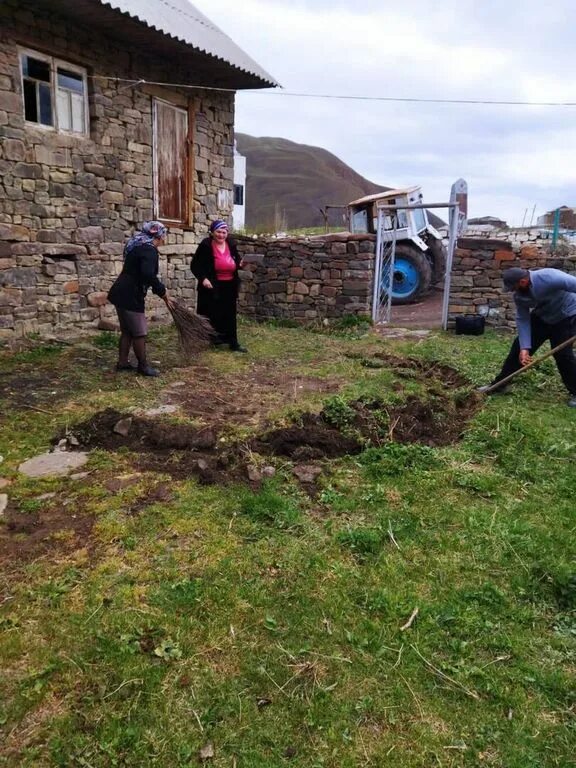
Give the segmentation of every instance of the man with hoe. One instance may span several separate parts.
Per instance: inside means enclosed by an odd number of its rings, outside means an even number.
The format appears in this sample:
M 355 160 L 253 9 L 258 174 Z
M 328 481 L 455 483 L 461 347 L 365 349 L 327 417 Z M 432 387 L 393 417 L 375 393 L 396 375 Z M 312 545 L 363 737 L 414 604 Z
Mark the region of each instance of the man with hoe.
M 517 267 L 504 270 L 503 279 L 505 290 L 512 291 L 516 307 L 516 319 L 518 335 L 513 344 L 500 372 L 490 385 L 481 386 L 478 391 L 484 392 L 513 373 L 531 362 L 531 356 L 547 339 L 553 348 L 576 335 L 576 278 L 558 269 L 548 268 L 529 270 Z M 568 402 L 569 407 L 576 407 L 576 358 L 571 343 L 553 355 L 563 382 L 570 395 Z M 495 393 L 503 392 L 506 386 L 494 389 Z

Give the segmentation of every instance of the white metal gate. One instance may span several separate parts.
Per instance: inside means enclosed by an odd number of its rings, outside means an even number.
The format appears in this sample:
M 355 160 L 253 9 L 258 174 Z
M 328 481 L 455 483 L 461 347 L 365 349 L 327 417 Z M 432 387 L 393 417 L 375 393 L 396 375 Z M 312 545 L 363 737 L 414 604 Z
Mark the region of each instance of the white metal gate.
M 386 324 L 392 322 L 392 305 L 395 255 L 398 236 L 398 226 L 399 212 L 407 210 L 445 208 L 449 210 L 449 232 L 444 279 L 442 314 L 442 329 L 447 330 L 451 275 L 454 252 L 458 236 L 466 226 L 467 212 L 467 184 L 462 178 L 452 185 L 450 203 L 441 203 L 406 205 L 383 205 L 378 208 L 376 252 L 375 256 L 372 313 L 372 321 L 377 324 Z

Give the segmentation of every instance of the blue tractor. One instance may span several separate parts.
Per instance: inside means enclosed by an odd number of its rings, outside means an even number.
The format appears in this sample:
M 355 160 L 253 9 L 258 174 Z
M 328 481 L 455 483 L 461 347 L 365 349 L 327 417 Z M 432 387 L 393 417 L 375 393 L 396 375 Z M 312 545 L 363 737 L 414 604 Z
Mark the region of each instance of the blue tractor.
M 401 206 L 422 205 L 422 194 L 419 186 L 403 189 L 394 189 L 359 199 L 348 204 L 349 226 L 352 233 L 368 233 L 377 234 L 379 214 L 379 208 L 383 212 L 380 236 L 385 241 L 395 239 L 396 243 L 392 289 L 392 304 L 413 303 L 423 298 L 430 290 L 432 286 L 437 284 L 444 278 L 446 254 L 441 235 L 429 222 L 428 213 L 424 208 L 405 209 Z M 388 284 L 390 274 L 383 270 L 382 279 Z M 400 206 L 397 210 L 381 206 Z

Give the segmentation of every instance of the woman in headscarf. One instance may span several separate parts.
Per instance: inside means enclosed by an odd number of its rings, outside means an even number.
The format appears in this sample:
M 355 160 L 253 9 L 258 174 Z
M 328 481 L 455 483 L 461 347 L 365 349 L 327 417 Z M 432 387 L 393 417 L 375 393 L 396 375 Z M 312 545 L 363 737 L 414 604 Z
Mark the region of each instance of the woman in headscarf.
M 237 336 L 237 302 L 239 287 L 239 270 L 243 264 L 234 241 L 228 239 L 228 224 L 222 220 L 215 220 L 210 226 L 209 231 L 210 235 L 199 244 L 191 262 L 191 270 L 198 282 L 197 293 L 197 313 L 208 318 L 218 335 L 215 344 L 228 344 L 231 350 L 237 352 L 247 352 L 246 348 L 239 344 Z
M 134 368 L 129 361 L 130 348 L 133 348 L 138 362 L 136 372 L 144 376 L 158 376 L 159 372 L 148 364 L 146 354 L 147 323 L 145 313 L 145 298 L 149 288 L 170 307 L 172 303 L 164 285 L 158 277 L 159 261 L 158 247 L 165 241 L 167 229 L 160 221 L 148 221 L 143 224 L 142 229 L 131 237 L 125 246 L 123 269 L 108 293 L 108 300 L 116 307 L 121 331 L 118 362 L 116 366 L 116 371 L 133 371 Z

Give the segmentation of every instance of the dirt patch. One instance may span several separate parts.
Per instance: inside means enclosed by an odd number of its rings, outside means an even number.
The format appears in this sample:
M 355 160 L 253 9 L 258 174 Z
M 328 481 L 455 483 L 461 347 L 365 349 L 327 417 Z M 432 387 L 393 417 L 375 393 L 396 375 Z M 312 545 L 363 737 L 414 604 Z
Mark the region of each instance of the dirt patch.
M 214 372 L 208 368 L 196 367 L 193 390 L 179 381 L 165 391 L 166 398 L 177 401 L 181 409 L 202 422 L 201 427 L 164 419 L 153 419 L 108 409 L 56 436 L 55 443 L 65 437 L 76 448 L 99 448 L 110 451 L 127 449 L 136 454 L 132 462 L 136 470 L 167 474 L 178 481 L 193 477 L 203 484 L 227 484 L 231 482 L 252 482 L 248 471 L 249 459 L 244 445 L 219 441 L 219 428 L 236 421 L 245 426 L 258 426 L 268 416 L 271 400 L 265 401 L 271 390 L 285 402 L 288 390 L 298 395 L 298 389 L 332 391 L 337 383 L 305 378 L 287 378 L 281 387 L 282 376 L 267 365 L 253 365 L 253 376 L 234 376 L 234 383 L 222 377 L 214 393 Z M 380 445 L 391 440 L 435 446 L 449 445 L 460 438 L 468 422 L 480 407 L 481 399 L 477 394 L 463 389 L 469 383 L 457 370 L 445 364 L 379 353 L 368 359 L 379 366 L 393 368 L 396 376 L 416 379 L 425 391 L 422 396 L 410 396 L 403 404 L 393 405 L 377 398 L 333 403 L 319 413 L 303 413 L 286 427 L 257 434 L 248 445 L 251 450 L 261 454 L 287 457 L 297 463 L 357 454 L 370 445 Z
M 182 480 L 195 477 L 203 484 L 225 484 L 235 480 L 247 481 L 246 462 L 240 448 L 223 448 L 217 446 L 217 435 L 211 427 L 196 427 L 174 422 L 156 421 L 123 413 L 113 409 L 107 409 L 60 433 L 52 441 L 56 443 L 65 438 L 77 449 L 99 448 L 109 451 L 127 449 L 138 455 L 132 463 L 136 470 L 169 474 L 173 479 Z
M 418 443 L 430 446 L 446 446 L 460 439 L 467 423 L 480 407 L 481 397 L 474 393 L 453 398 L 445 394 L 430 395 L 426 400 L 411 396 L 403 405 L 393 406 L 377 399 L 352 401 L 346 404 L 348 410 L 345 420 L 341 425 L 335 424 L 331 413 L 325 409 L 319 414 L 304 414 L 299 425 L 271 431 L 253 441 L 251 448 L 259 453 L 286 456 L 298 461 L 358 454 L 369 445 L 380 445 L 391 440 L 403 443 Z
M 160 451 L 181 450 L 212 450 L 216 444 L 216 435 L 211 428 L 196 428 L 188 425 L 157 421 L 122 413 L 114 409 L 107 409 L 97 413 L 92 417 L 57 435 L 53 442 L 57 443 L 62 439 L 73 439 L 80 448 L 98 447 L 110 451 L 126 448 L 138 451 L 147 448 Z
M 346 455 L 352 455 L 360 453 L 363 448 L 362 443 L 357 438 L 343 435 L 339 429 L 329 424 L 322 414 L 318 415 L 307 413 L 302 416 L 299 425 L 286 428 L 273 430 L 254 440 L 251 445 L 252 449 L 262 454 L 286 456 L 298 461 L 322 458 L 334 458 Z
M 409 357 L 405 358 L 383 353 L 377 353 L 371 358 L 366 359 L 365 363 L 369 365 L 371 361 L 377 361 L 380 367 L 392 368 L 397 376 L 405 378 L 415 378 L 429 382 L 434 381 L 443 386 L 455 388 L 470 386 L 469 380 L 453 367 L 438 361 L 428 361 Z
M 71 552 L 86 547 L 90 548 L 92 528 L 94 524 L 94 516 L 81 509 L 74 501 L 63 496 L 55 496 L 44 501 L 41 506 L 33 511 L 21 511 L 15 504 L 10 503 L 3 518 L 3 523 L 0 527 L 0 566 L 17 567 L 56 549 L 62 553 Z
M 220 431 L 230 425 L 242 425 L 257 429 L 263 427 L 272 409 L 297 402 L 305 392 L 329 393 L 336 392 L 340 388 L 341 380 L 299 375 L 292 370 L 295 363 L 287 359 L 282 361 L 251 362 L 249 371 L 242 375 L 237 372 L 217 375 L 213 368 L 199 365 L 193 367 L 191 383 L 185 387 L 168 387 L 162 394 L 163 403 L 177 405 L 184 414 Z
M 468 422 L 480 407 L 481 397 L 475 393 L 467 397 L 453 400 L 447 397 L 436 397 L 424 402 L 416 398 L 409 398 L 405 404 L 390 410 L 389 439 L 402 443 L 418 443 L 430 446 L 443 446 L 452 444 L 461 438 Z

